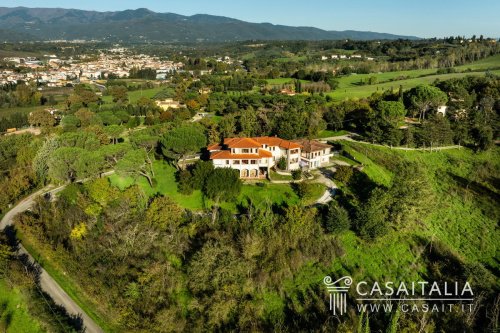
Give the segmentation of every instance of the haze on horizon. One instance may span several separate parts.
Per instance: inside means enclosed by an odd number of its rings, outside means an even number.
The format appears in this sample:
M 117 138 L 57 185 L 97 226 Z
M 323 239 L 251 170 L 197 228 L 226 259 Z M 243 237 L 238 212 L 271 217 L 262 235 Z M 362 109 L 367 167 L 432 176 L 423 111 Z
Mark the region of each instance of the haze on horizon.
M 206 14 L 224 16 L 256 23 L 266 22 L 292 26 L 311 26 L 327 30 L 351 30 L 381 32 L 403 35 L 410 35 L 427 38 L 463 35 L 469 37 L 473 35 L 496 38 L 500 37 L 500 21 L 497 16 L 500 11 L 500 0 L 486 0 L 479 2 L 473 2 L 446 0 L 439 1 L 423 0 L 416 2 L 403 2 L 395 0 L 381 0 L 377 1 L 361 0 L 352 1 L 326 0 L 315 1 L 312 6 L 310 2 L 271 1 L 255 0 L 250 4 L 226 0 L 209 1 L 185 0 L 181 2 L 168 2 L 155 0 L 135 1 L 131 0 L 109 1 L 88 0 L 84 2 L 75 3 L 59 0 L 3 0 L 1 6 L 12 7 L 69 8 L 102 11 L 116 11 L 128 9 L 147 8 L 156 12 L 169 12 L 183 15 Z

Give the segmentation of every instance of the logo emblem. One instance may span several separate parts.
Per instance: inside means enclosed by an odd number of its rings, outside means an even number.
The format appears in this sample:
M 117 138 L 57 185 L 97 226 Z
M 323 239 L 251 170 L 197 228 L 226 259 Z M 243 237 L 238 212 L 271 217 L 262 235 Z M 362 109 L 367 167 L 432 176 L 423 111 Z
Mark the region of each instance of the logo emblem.
M 337 313 L 337 309 L 340 313 L 342 316 L 347 310 L 347 304 L 346 300 L 347 293 L 353 281 L 350 276 L 345 276 L 337 280 L 332 282 L 333 279 L 329 276 L 325 276 L 323 281 L 326 286 L 329 296 L 330 309 L 335 316 Z

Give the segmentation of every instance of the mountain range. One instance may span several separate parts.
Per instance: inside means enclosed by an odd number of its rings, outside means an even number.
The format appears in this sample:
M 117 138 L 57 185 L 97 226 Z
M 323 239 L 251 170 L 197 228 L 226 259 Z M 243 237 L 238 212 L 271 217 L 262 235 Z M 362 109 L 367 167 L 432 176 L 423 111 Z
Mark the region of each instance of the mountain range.
M 403 39 L 418 39 L 414 36 L 403 36 L 385 33 L 349 30 L 343 31 L 328 31 L 312 27 L 297 27 L 271 24 L 267 23 L 252 23 L 226 17 L 202 14 L 187 16 L 171 13 L 157 13 L 144 8 L 139 9 L 108 12 L 104 12 L 56 8 L 34 8 L 18 7 L 12 8 L 0 7 L 0 41 L 39 40 L 99 40 L 115 42 L 189 42 L 204 41 L 215 42 L 253 40 L 334 40 L 349 39 L 358 40 Z

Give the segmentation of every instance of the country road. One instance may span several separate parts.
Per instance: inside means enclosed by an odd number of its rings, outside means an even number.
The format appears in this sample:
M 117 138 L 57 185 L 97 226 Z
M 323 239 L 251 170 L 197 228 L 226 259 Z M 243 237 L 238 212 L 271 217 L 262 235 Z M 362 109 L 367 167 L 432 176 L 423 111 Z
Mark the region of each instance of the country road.
M 59 285 L 46 271 L 43 267 L 40 267 L 40 285 L 43 291 L 50 295 L 56 304 L 62 305 L 66 309 L 69 314 L 81 316 L 86 333 L 102 333 L 103 331 L 73 300 Z M 33 205 L 35 198 L 42 194 L 49 193 L 54 195 L 64 189 L 66 185 L 61 186 L 54 188 L 54 185 L 49 185 L 27 197 L 20 202 L 8 212 L 5 215 L 0 222 L 0 230 L 2 230 L 6 227 L 13 224 L 13 219 L 16 215 L 29 209 Z M 36 262 L 29 252 L 19 243 L 19 254 L 26 254 L 31 262 Z

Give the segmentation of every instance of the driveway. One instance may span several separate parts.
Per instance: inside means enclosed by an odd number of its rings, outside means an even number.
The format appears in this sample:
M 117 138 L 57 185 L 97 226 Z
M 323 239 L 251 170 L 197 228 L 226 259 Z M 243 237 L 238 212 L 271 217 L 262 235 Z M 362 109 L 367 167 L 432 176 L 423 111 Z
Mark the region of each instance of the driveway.
M 329 202 L 333 199 L 333 195 L 335 194 L 335 191 L 338 187 L 332 180 L 335 169 L 333 166 L 328 168 L 321 168 L 318 170 L 317 177 L 312 182 L 320 183 L 324 184 L 327 188 L 324 193 L 316 202 L 316 204 L 325 204 Z

